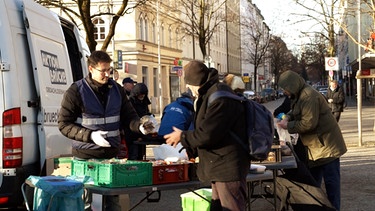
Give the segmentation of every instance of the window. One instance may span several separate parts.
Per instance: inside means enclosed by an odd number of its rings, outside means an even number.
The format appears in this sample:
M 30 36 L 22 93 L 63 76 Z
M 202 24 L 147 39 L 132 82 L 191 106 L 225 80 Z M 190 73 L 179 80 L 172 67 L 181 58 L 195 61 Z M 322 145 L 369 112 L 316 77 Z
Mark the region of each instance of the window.
M 143 40 L 148 41 L 148 21 L 146 18 L 144 21 L 144 29 L 143 32 L 144 30 Z
M 146 18 L 142 17 L 140 17 L 139 27 L 140 33 L 140 39 L 146 41 L 148 40 L 148 22 Z
M 159 86 L 158 75 L 159 77 L 158 72 L 158 68 L 155 68 L 154 66 L 153 71 L 153 75 L 154 91 L 154 97 L 158 97 L 159 95 Z
M 102 18 L 97 18 L 93 20 L 94 28 L 94 36 L 95 40 L 104 40 L 105 38 L 105 23 Z
M 148 86 L 147 79 L 147 77 L 148 67 L 144 66 L 142 66 L 142 83 L 143 83 L 147 86 Z
M 175 101 L 180 95 L 180 81 L 178 76 L 176 75 L 178 74 L 171 74 L 170 77 L 170 89 L 171 101 Z
M 160 35 L 158 36 L 161 36 L 161 45 L 165 46 L 165 42 L 164 29 L 164 25 L 162 25 L 161 28 Z
M 154 21 L 152 24 L 152 41 L 153 43 L 157 43 L 157 35 L 156 24 Z
M 169 42 L 169 47 L 172 48 L 172 30 L 170 26 L 168 30 Z
M 175 33 L 176 43 L 176 48 L 179 49 L 180 49 L 181 44 L 181 40 L 179 40 L 179 31 L 177 28 Z
M 141 16 L 140 18 L 139 26 L 140 34 L 140 39 L 143 40 L 144 30 L 144 20 Z

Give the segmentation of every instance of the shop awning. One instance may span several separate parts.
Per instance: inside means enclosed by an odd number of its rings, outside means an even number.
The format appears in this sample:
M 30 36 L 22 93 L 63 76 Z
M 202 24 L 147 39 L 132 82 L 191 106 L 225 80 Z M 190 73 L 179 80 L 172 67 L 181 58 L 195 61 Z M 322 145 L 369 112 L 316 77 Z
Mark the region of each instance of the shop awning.
M 367 53 L 363 55 L 362 54 L 361 63 L 361 71 L 362 69 L 361 75 L 357 75 L 356 78 L 361 79 L 371 78 L 375 78 L 375 71 L 370 71 L 371 69 L 375 69 L 375 54 L 373 53 Z M 350 65 L 352 68 L 352 70 L 358 70 L 359 66 L 359 64 L 358 59 L 357 59 L 350 63 Z

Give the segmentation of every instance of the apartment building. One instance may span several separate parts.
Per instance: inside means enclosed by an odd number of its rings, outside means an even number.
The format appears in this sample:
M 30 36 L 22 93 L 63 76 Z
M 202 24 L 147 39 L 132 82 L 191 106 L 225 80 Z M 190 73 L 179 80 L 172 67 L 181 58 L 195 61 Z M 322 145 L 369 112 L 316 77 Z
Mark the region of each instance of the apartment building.
M 247 38 L 241 35 L 240 20 L 240 8 L 247 4 L 252 4 L 248 1 L 244 2 L 237 0 L 232 1 L 218 0 L 206 0 L 207 7 L 219 6 L 221 21 L 209 24 L 218 26 L 212 28 L 213 32 L 206 45 L 206 53 L 204 57 L 200 47 L 197 35 L 187 33 L 186 27 L 189 23 L 188 11 L 193 14 L 198 12 L 198 7 L 190 0 L 149 0 L 144 4 L 137 7 L 120 18 L 116 26 L 114 35 L 111 42 L 106 50 L 113 58 L 118 74 L 117 82 L 121 83 L 123 78 L 130 77 L 136 81 L 145 83 L 149 89 L 149 96 L 152 102 L 151 109 L 152 113 L 160 113 L 165 105 L 176 99 L 186 89 L 183 79 L 183 65 L 194 59 L 203 61 L 209 66 L 217 69 L 222 74 L 231 73 L 241 76 L 247 71 L 252 72 L 246 66 L 252 66 L 247 62 L 245 66 L 242 60 L 245 55 L 241 54 L 241 40 Z M 91 0 L 91 10 L 92 20 L 95 26 L 95 38 L 98 44 L 96 49 L 101 49 L 104 40 L 108 32 L 113 15 L 122 5 L 122 1 L 116 0 Z M 259 83 L 269 80 L 266 65 L 262 66 L 259 73 L 261 79 Z M 74 11 L 78 12 L 77 4 L 70 0 L 60 0 Z M 50 8 L 64 17 L 69 18 L 60 8 Z M 257 16 L 264 27 L 268 28 L 263 21 L 263 18 L 258 10 Z M 74 19 L 84 34 L 83 27 L 79 19 Z M 139 1 L 129 1 L 128 8 L 133 6 Z M 191 2 L 191 8 L 185 6 Z
M 349 1 L 342 1 L 341 6 L 340 4 L 341 24 L 345 30 L 341 29 L 336 37 L 337 43 L 339 61 L 341 61 L 341 65 L 339 68 L 343 71 L 344 85 L 347 92 L 350 96 L 354 96 L 356 92 L 358 80 L 356 79 L 361 79 L 362 89 L 362 96 L 371 100 L 375 100 L 375 41 L 374 20 L 373 16 L 375 12 L 373 9 L 369 8 L 368 4 L 363 3 L 359 6 L 357 2 Z M 359 67 L 359 59 L 361 62 L 361 67 Z M 360 41 L 358 43 L 358 37 L 360 37 Z M 358 44 L 360 44 L 360 48 L 358 48 Z M 358 14 L 360 14 L 360 19 L 358 15 Z

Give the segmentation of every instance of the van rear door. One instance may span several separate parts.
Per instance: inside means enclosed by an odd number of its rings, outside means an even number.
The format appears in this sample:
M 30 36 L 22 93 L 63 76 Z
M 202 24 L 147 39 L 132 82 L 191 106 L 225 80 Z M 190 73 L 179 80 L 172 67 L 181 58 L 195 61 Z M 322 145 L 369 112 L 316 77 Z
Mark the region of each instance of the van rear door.
M 67 48 L 61 24 L 58 16 L 40 5 L 36 4 L 32 1 L 24 0 L 24 22 L 26 27 L 35 81 L 38 96 L 40 97 L 40 111 L 38 115 L 38 123 L 39 143 L 41 162 L 41 166 L 43 166 L 45 159 L 62 154 L 71 154 L 71 142 L 60 133 L 57 126 L 58 115 L 62 98 L 65 91 L 73 82 L 72 72 Z

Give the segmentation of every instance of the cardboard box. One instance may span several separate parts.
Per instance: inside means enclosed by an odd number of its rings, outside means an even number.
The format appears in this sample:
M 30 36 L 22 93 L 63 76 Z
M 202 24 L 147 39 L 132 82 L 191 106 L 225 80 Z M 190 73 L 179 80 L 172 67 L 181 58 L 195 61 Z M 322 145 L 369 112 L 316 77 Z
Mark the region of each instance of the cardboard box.
M 73 158 L 72 155 L 60 155 L 60 156 L 47 159 L 46 164 L 46 170 L 47 175 L 53 175 L 58 176 L 58 175 L 62 176 L 66 176 L 71 175 L 71 171 L 72 161 Z

